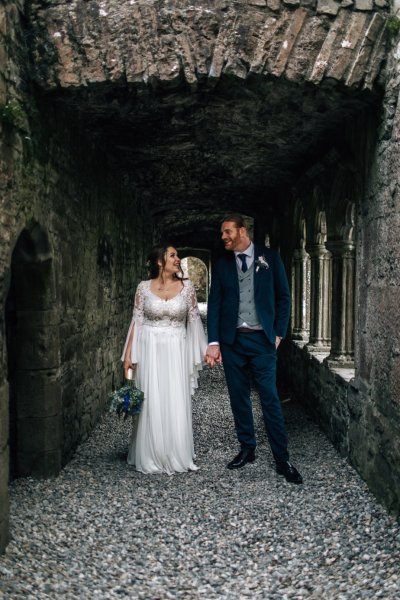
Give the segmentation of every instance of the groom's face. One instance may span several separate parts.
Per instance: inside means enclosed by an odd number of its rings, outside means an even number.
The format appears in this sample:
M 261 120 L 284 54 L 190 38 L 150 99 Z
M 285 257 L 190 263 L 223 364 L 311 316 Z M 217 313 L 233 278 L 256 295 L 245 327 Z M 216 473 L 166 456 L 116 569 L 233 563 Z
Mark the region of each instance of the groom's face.
M 245 228 L 240 228 L 236 227 L 235 222 L 226 221 L 222 223 L 221 230 L 221 238 L 224 244 L 226 250 L 234 251 L 241 244 L 242 238 L 242 234 L 241 230 Z

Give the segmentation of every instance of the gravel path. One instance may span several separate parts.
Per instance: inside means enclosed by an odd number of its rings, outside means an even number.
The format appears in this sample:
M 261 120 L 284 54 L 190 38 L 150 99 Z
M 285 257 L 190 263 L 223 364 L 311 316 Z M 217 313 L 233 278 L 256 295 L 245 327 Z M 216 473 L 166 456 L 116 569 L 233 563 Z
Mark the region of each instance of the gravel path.
M 137 473 L 124 462 L 130 425 L 112 415 L 105 415 L 88 441 L 80 446 L 74 458 L 56 480 L 36 481 L 28 478 L 15 481 L 11 487 L 12 540 L 0 562 L 0 597 L 10 599 L 48 598 L 219 599 L 265 598 L 270 599 L 327 599 L 400 598 L 400 527 L 373 498 L 366 486 L 299 407 L 289 401 L 284 403 L 293 463 L 301 470 L 305 481 L 303 486 L 290 485 L 274 472 L 269 448 L 265 443 L 258 404 L 255 400 L 259 444 L 257 461 L 238 471 L 229 471 L 224 467 L 237 450 L 222 368 L 202 372 L 201 386 L 194 399 L 194 419 L 198 472 L 176 475 L 145 476 Z

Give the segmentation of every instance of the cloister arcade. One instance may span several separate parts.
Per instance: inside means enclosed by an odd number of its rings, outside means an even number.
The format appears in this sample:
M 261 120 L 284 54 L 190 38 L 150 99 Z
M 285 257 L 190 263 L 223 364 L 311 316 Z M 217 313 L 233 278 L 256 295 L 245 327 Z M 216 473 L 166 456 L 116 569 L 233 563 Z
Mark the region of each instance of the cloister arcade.
M 7 66 L 0 64 L 9 95 L 20 109 L 8 123 L 3 118 L 0 153 L 1 219 L 1 333 L 3 338 L 0 359 L 0 548 L 6 547 L 9 515 L 7 485 L 11 465 L 12 475 L 52 476 L 60 470 L 90 433 L 104 410 L 111 385 L 121 380 L 120 345 L 131 314 L 134 287 L 146 274 L 146 256 L 152 244 L 167 240 L 178 248 L 181 257 L 202 260 L 209 275 L 221 251 L 220 224 L 226 213 L 237 212 L 246 215 L 254 241 L 280 250 L 291 286 L 292 314 L 288 335 L 279 351 L 279 379 L 362 475 L 374 493 L 396 515 L 400 505 L 398 432 L 400 375 L 398 332 L 391 332 L 399 316 L 398 170 L 397 75 L 391 61 L 385 74 L 387 4 L 369 8 L 317 2 L 223 2 L 208 0 L 197 8 L 184 1 L 98 3 L 93 0 L 53 1 L 0 6 L 0 32 L 7 50 Z

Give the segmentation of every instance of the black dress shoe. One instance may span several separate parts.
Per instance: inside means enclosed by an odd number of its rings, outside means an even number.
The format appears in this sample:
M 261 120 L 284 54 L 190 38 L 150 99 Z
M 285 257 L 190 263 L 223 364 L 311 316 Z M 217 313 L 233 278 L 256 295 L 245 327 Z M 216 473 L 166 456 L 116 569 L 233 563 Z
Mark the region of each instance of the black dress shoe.
M 252 448 L 243 448 L 239 453 L 232 461 L 228 463 L 227 468 L 230 469 L 236 469 L 244 467 L 248 463 L 254 462 L 255 458 L 256 458 L 255 454 L 255 450 Z
M 303 483 L 302 477 L 295 467 L 288 461 L 281 463 L 276 463 L 276 472 L 279 474 L 284 476 L 288 482 L 299 484 Z

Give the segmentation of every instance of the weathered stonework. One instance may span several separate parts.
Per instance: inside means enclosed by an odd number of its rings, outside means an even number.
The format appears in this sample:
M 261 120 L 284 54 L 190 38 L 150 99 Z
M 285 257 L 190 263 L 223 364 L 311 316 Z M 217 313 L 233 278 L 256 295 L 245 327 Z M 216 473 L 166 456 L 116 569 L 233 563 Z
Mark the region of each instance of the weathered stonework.
M 300 212 L 296 204 L 291 210 L 304 219 L 307 238 L 312 240 L 315 217 L 322 211 L 326 212 L 327 230 L 326 248 L 332 252 L 334 273 L 332 302 L 334 307 L 331 320 L 332 342 L 327 352 L 306 345 L 307 337 L 303 330 L 300 343 L 288 342 L 281 349 L 281 381 L 295 398 L 299 399 L 328 434 L 343 455 L 347 455 L 379 499 L 396 515 L 400 515 L 400 448 L 398 443 L 400 416 L 400 364 L 399 357 L 400 339 L 398 329 L 394 324 L 399 321 L 399 266 L 400 200 L 397 182 L 400 169 L 399 136 L 400 126 L 399 94 L 400 90 L 399 46 L 397 41 L 389 58 L 383 122 L 379 130 L 373 122 L 376 117 L 372 112 L 360 129 L 356 121 L 348 125 L 347 140 L 347 165 L 341 162 L 340 153 L 325 157 L 299 183 L 296 191 L 304 208 Z M 329 289 L 318 277 L 322 290 Z M 369 177 L 359 177 L 363 173 L 368 173 Z
M 208 264 L 219 253 L 219 223 L 228 211 L 237 210 L 252 220 L 256 242 L 279 246 L 293 284 L 295 343 L 286 341 L 281 352 L 282 377 L 322 425 L 343 454 L 347 454 L 380 498 L 395 512 L 399 512 L 399 339 L 392 326 L 398 322 L 399 251 L 398 140 L 399 49 L 394 47 L 387 75 L 381 70 L 387 53 L 386 2 L 301 0 L 205 0 L 194 5 L 188 1 L 41 0 L 25 2 L 0 2 L 0 95 L 1 123 L 0 164 L 0 436 L 0 550 L 8 539 L 7 477 L 20 475 L 53 476 L 71 456 L 77 444 L 88 435 L 105 405 L 110 388 L 121 380 L 119 353 L 129 319 L 134 286 L 143 275 L 146 251 L 154 241 L 166 240 Z M 387 76 L 384 123 L 376 150 L 377 122 Z M 319 301 L 319 311 L 309 310 Z
M 122 375 L 118 361 L 127 325 L 130 321 L 135 283 L 142 278 L 144 259 L 150 244 L 151 219 L 134 181 L 111 165 L 104 151 L 83 135 L 80 126 L 59 107 L 51 107 L 45 99 L 20 86 L 26 56 L 20 21 L 22 6 L 0 6 L 0 29 L 7 28 L 7 55 L 0 64 L 0 81 L 5 85 L 5 98 L 27 110 L 17 122 L 1 122 L 0 171 L 0 306 L 0 550 L 4 548 L 8 537 L 8 478 L 21 475 L 48 476 L 56 474 L 69 459 L 77 444 L 88 435 L 105 406 L 113 385 L 119 385 Z
M 31 8 L 34 42 L 35 78 L 42 87 L 50 89 L 104 82 L 150 83 L 179 81 L 182 74 L 189 86 L 194 87 L 205 77 L 215 81 L 225 73 L 243 79 L 254 73 L 314 82 L 329 77 L 349 85 L 371 88 L 378 73 L 385 49 L 385 39 L 381 34 L 385 20 L 371 0 L 356 0 L 354 12 L 352 4 L 345 9 L 335 0 L 318 0 L 316 7 L 314 2 L 295 0 L 269 6 L 267 2 L 241 2 L 229 3 L 219 0 L 204 2 L 199 6 L 185 1 L 123 2 L 116 0 L 98 1 L 74 0 L 67 2 L 45 4 L 33 3 Z
M 355 440 L 350 450 L 351 459 L 377 495 L 399 514 L 400 510 L 400 348 L 400 332 L 398 326 L 400 315 L 399 295 L 400 281 L 400 194 L 399 186 L 400 160 L 400 106 L 398 101 L 400 90 L 400 43 L 397 39 L 389 56 L 383 123 L 380 129 L 378 145 L 371 171 L 371 178 L 361 208 L 359 220 L 359 248 L 360 266 L 357 276 L 358 298 L 358 341 L 356 347 L 357 368 L 355 382 L 355 403 L 359 407 L 349 429 Z

